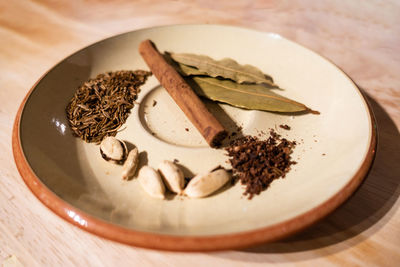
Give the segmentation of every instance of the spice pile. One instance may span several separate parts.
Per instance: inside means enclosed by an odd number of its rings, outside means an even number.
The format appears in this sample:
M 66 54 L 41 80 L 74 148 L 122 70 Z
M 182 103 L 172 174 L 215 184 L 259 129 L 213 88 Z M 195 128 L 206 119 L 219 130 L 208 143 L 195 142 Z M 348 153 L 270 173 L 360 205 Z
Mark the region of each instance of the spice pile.
M 246 186 L 244 195 L 248 195 L 249 199 L 267 188 L 273 180 L 282 177 L 291 169 L 291 165 L 297 163 L 291 160 L 291 154 L 297 142 L 283 138 L 271 129 L 270 136 L 267 140 L 260 140 L 256 137 L 250 136 L 246 136 L 233 141 L 230 146 L 225 149 L 228 153 L 233 170 L 233 174 L 240 180 L 242 184 Z
M 175 161 L 164 160 L 159 165 L 157 170 L 147 165 L 141 167 L 138 174 L 138 180 L 142 187 L 150 196 L 161 199 L 165 198 L 166 189 L 173 193 L 180 195 L 185 195 L 191 198 L 202 198 L 210 195 L 225 185 L 230 179 L 230 174 L 223 168 L 219 166 L 208 173 L 196 175 L 185 184 L 185 178 L 183 172 Z M 107 161 L 116 164 L 123 164 L 122 169 L 122 179 L 127 180 L 134 176 L 139 166 L 139 152 L 136 147 L 129 151 L 124 141 L 108 135 L 100 144 L 100 155 Z
M 79 87 L 70 101 L 66 108 L 67 117 L 74 135 L 78 136 L 87 142 L 92 142 L 99 143 L 106 136 L 115 136 L 118 130 L 125 122 L 129 115 L 130 111 L 133 106 L 139 92 L 139 88 L 151 74 L 149 71 L 137 70 L 135 71 L 119 71 L 100 74 L 95 78 L 89 80 Z

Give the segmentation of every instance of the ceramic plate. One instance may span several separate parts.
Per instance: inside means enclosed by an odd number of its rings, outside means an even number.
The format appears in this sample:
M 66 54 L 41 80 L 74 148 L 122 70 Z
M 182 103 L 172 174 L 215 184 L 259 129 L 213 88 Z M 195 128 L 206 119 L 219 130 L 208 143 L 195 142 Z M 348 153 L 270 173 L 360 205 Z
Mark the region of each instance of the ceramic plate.
M 182 25 L 144 29 L 120 35 L 98 42 L 75 53 L 58 64 L 44 75 L 34 86 L 23 102 L 16 118 L 13 136 L 13 149 L 16 163 L 23 179 L 32 191 L 46 206 L 71 223 L 97 235 L 128 244 L 150 248 L 187 251 L 224 249 L 248 246 L 285 237 L 307 227 L 332 211 L 347 199 L 366 175 L 374 157 L 376 138 L 373 117 L 364 98 L 353 82 L 335 66 L 317 54 L 276 34 L 266 33 L 235 27 L 211 25 Z M 275 180 L 268 189 L 250 200 L 243 196 L 243 187 L 239 184 L 228 186 L 207 198 L 193 199 L 169 196 L 164 200 L 151 198 L 142 189 L 137 180 L 123 181 L 120 177 L 121 167 L 106 162 L 101 158 L 98 146 L 86 143 L 72 136 L 66 119 L 65 108 L 78 86 L 84 81 L 106 71 L 149 69 L 138 52 L 138 44 L 145 39 L 152 39 L 159 50 L 203 54 L 219 59 L 229 57 L 243 64 L 252 64 L 271 76 L 284 89 L 280 94 L 303 103 L 322 114 L 285 115 L 267 112 L 244 110 L 223 104 L 207 103 L 210 110 L 229 130 L 236 125 L 242 126 L 244 134 L 254 135 L 272 128 L 285 137 L 299 142 L 292 156 L 297 163 L 284 179 Z M 116 136 L 137 146 L 141 154 L 141 163 L 156 167 L 160 161 L 178 159 L 187 175 L 192 175 L 225 163 L 226 157 L 223 150 L 211 149 L 155 78 L 151 77 L 142 88 L 138 101 L 127 121 L 124 129 Z M 290 131 L 279 128 L 280 123 L 292 126 Z

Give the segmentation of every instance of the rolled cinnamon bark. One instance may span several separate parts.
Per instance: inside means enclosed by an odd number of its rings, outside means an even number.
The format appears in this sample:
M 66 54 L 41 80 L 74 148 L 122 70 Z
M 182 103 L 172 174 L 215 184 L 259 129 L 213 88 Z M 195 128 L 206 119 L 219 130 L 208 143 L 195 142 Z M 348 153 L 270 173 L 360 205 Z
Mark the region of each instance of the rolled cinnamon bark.
M 165 60 L 162 54 L 160 54 L 155 45 L 149 40 L 144 40 L 139 46 L 139 52 L 153 73 L 160 83 L 167 91 L 185 114 L 192 123 L 198 130 L 211 147 L 218 147 L 227 135 L 226 130 L 218 121 L 209 111 L 204 104 L 191 88 L 175 69 Z

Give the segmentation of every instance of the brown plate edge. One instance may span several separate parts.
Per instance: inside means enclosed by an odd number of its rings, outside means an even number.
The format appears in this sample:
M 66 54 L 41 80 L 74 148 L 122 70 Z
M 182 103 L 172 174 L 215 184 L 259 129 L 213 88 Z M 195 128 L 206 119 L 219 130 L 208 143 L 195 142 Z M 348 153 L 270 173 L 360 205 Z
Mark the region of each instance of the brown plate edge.
M 283 239 L 305 229 L 319 221 L 331 213 L 342 204 L 355 192 L 369 172 L 375 157 L 377 144 L 377 130 L 376 121 L 371 108 L 365 96 L 353 81 L 349 79 L 359 91 L 367 106 L 370 117 L 372 130 L 370 143 L 367 154 L 360 168 L 347 184 L 338 192 L 325 202 L 309 211 L 284 222 L 258 229 L 231 234 L 208 236 L 176 236 L 137 231 L 112 224 L 87 214 L 64 201 L 43 184 L 30 167 L 23 153 L 20 137 L 20 121 L 24 107 L 30 95 L 39 82 L 46 76 L 47 71 L 32 87 L 23 100 L 17 112 L 12 131 L 12 147 L 14 159 L 18 170 L 25 183 L 32 192 L 42 203 L 59 216 L 68 222 L 82 229 L 104 238 L 130 245 L 146 248 L 173 251 L 213 251 L 242 248 Z

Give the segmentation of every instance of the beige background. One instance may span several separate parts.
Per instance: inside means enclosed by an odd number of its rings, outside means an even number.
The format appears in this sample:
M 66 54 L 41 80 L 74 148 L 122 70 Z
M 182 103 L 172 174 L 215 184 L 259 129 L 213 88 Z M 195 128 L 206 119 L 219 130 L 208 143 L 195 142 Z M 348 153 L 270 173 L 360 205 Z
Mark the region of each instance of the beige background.
M 214 266 L 254 266 L 279 263 L 284 265 L 371 266 L 393 266 L 400 261 L 400 199 L 400 133 L 400 3 L 396 1 L 181 1 L 70 1 L 21 1 L 0 1 L 0 233 L 0 262 L 6 262 L 12 254 L 25 266 Z M 104 38 L 120 33 L 140 28 L 177 23 L 217 23 L 243 26 L 264 31 L 276 32 L 321 54 L 334 62 L 341 68 L 367 93 L 378 123 L 379 140 L 377 157 L 370 174 L 359 190 L 348 202 L 327 218 L 310 229 L 288 240 L 243 250 L 209 253 L 182 253 L 160 252 L 130 247 L 99 238 L 70 225 L 52 213 L 33 196 L 24 184 L 16 169 L 11 152 L 11 128 L 18 106 L 29 89 L 39 77 L 56 63 L 76 50 Z

